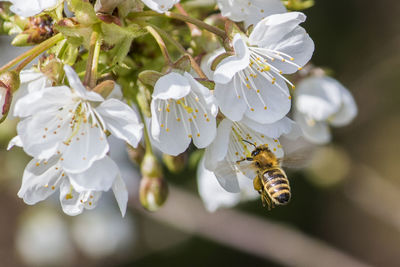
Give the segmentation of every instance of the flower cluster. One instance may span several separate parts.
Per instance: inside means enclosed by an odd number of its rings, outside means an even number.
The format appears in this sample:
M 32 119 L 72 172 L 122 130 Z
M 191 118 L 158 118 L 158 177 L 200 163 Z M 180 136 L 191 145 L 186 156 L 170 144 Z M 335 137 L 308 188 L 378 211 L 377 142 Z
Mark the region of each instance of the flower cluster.
M 192 142 L 195 148 L 206 149 L 198 171 L 199 191 L 210 211 L 222 206 L 231 206 L 243 199 L 251 199 L 257 196 L 251 181 L 257 174 L 242 162 L 250 156 L 254 147 L 267 146 L 279 161 L 285 156 L 280 137 L 294 138 L 301 136 L 314 143 L 327 143 L 330 139 L 329 125 L 340 126 L 348 124 L 357 114 L 356 105 L 349 91 L 333 78 L 312 75 L 304 67 L 310 60 L 314 51 L 314 43 L 302 25 L 307 16 L 298 11 L 288 12 L 281 0 L 216 0 L 221 13 L 211 25 L 189 15 L 179 0 L 99 0 L 90 2 L 78 0 L 40 0 L 30 1 L 10 0 L 9 10 L 19 16 L 19 22 L 35 16 L 35 28 L 30 28 L 29 23 L 19 30 L 14 43 L 30 45 L 38 25 L 45 24 L 50 30 L 42 36 L 42 42 L 18 58 L 1 68 L 0 85 L 0 103 L 3 109 L 2 116 L 18 117 L 17 136 L 11 140 L 9 147 L 20 146 L 32 159 L 25 169 L 19 196 L 28 204 L 34 204 L 45 199 L 59 189 L 61 206 L 66 214 L 75 215 L 95 207 L 102 193 L 112 189 L 122 213 L 126 210 L 128 194 L 117 164 L 108 155 L 110 147 L 107 138 L 111 135 L 126 142 L 135 153 L 143 175 L 140 198 L 146 209 L 155 210 L 164 202 L 168 192 L 160 164 L 153 153 L 152 146 L 169 156 L 178 158 L 187 153 Z M 167 24 L 172 18 L 186 22 L 191 31 L 181 30 L 180 26 L 170 33 L 160 25 Z M 48 52 L 33 69 L 23 70 L 29 62 L 44 52 Z M 145 155 L 137 148 L 143 136 Z M 155 40 L 156 45 L 146 38 L 137 38 L 147 34 Z M 14 71 L 8 70 L 26 58 Z M 297 88 L 291 80 L 300 80 Z M 167 44 L 174 45 L 173 55 Z M 176 39 L 193 41 L 180 43 Z M 215 7 L 210 7 L 209 14 L 213 13 Z M 12 15 L 9 23 L 16 23 Z M 215 202 L 210 192 L 215 192 Z M 218 27 L 225 22 L 226 28 Z M 156 16 L 160 21 L 151 21 Z M 177 52 L 182 55 L 174 59 Z

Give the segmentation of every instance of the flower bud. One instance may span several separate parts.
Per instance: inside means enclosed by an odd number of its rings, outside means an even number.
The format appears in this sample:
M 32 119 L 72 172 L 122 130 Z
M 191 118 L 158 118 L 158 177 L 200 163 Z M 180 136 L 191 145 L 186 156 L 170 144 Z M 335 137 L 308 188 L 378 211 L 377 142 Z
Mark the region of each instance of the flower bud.
M 63 67 L 64 65 L 62 61 L 57 58 L 56 59 L 52 53 L 51 55 L 50 55 L 46 57 L 42 57 L 40 60 L 40 65 L 39 63 L 40 70 L 43 74 L 57 84 L 61 83 L 62 80 L 64 76 L 64 72 Z
M 146 176 L 141 179 L 140 185 L 140 201 L 143 207 L 149 211 L 157 211 L 165 202 L 167 198 L 168 194 L 168 186 L 165 180 L 161 177 L 155 177 L 151 178 Z
M 4 121 L 8 114 L 11 105 L 12 97 L 13 92 L 17 90 L 18 89 L 20 85 L 20 81 L 18 73 L 14 71 L 7 71 L 9 72 L 2 73 L 0 76 L 0 113 L 1 111 L 0 118 L 0 123 Z
M 145 151 L 144 147 L 139 143 L 137 147 L 135 148 L 127 144 L 127 145 L 126 149 L 129 157 L 132 162 L 137 164 L 140 165 L 144 159 Z
M 161 167 L 154 155 L 150 154 L 146 154 L 141 164 L 141 170 L 143 177 L 140 183 L 140 200 L 143 207 L 150 211 L 155 211 L 161 207 L 167 199 L 168 193 L 168 186 L 165 180 L 164 180 Z
M 171 173 L 179 173 L 184 170 L 185 167 L 187 162 L 188 157 L 186 153 L 182 153 L 177 156 L 172 156 L 167 154 L 163 154 L 163 161 L 167 168 Z

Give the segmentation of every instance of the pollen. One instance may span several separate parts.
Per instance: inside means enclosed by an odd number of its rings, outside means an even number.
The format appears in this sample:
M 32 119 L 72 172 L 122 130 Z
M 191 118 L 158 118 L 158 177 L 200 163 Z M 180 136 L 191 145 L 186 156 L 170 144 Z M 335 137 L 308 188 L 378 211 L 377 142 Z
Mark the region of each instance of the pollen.
M 92 202 L 87 203 L 91 206 L 92 204 Z
M 170 131 L 169 128 L 166 128 L 166 132 L 169 132 Z
M 164 126 L 164 124 L 161 124 L 160 127 L 163 128 Z
M 200 137 L 200 133 L 199 134 L 198 132 L 197 137 Z
M 179 118 L 175 119 L 179 122 L 182 120 Z
M 261 90 L 257 89 L 257 93 L 260 93 L 260 91 Z
M 263 13 L 264 13 L 264 9 L 261 9 L 260 12 Z
M 261 135 L 261 138 L 265 138 L 265 136 L 263 135 Z
M 48 128 L 43 129 L 46 131 L 48 131 Z
M 210 120 L 211 119 L 207 118 L 206 121 L 209 122 Z
M 264 106 L 264 110 L 267 110 L 267 106 Z
M 193 122 L 192 118 L 187 119 L 190 121 L 188 122 Z
M 84 160 L 86 160 L 86 157 L 81 158 Z
M 292 98 L 292 96 L 288 96 L 288 99 L 291 100 Z
M 44 140 L 46 137 L 46 135 L 43 135 Z
M 254 111 L 254 108 L 251 108 L 251 111 Z
M 190 138 L 192 138 L 192 135 L 190 134 L 187 136 Z
M 276 147 L 275 149 L 274 147 L 273 151 L 277 151 Z
M 270 66 L 265 66 L 263 70 L 264 71 L 269 71 L 270 70 Z
M 52 186 L 51 189 L 54 190 L 55 190 L 55 186 Z
M 199 112 L 198 109 L 195 109 L 195 112 L 198 113 Z
M 50 187 L 46 184 L 46 185 L 43 186 L 46 188 Z
M 300 67 L 299 66 L 298 70 L 302 70 L 304 68 Z
M 292 84 L 292 89 L 295 89 L 297 87 L 293 85 Z
M 37 161 L 36 166 L 40 166 L 40 163 L 38 162 Z

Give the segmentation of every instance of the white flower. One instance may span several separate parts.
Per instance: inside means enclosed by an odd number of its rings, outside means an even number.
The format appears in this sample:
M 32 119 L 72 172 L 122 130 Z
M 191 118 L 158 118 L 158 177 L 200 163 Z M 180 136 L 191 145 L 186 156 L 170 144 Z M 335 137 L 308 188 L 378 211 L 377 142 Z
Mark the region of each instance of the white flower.
M 171 72 L 158 80 L 155 86 L 151 106 L 152 119 L 151 124 L 151 133 L 156 142 L 159 149 L 163 152 L 172 155 L 177 155 L 185 151 L 192 139 L 195 145 L 199 148 L 203 148 L 209 145 L 213 140 L 216 134 L 216 122 L 215 118 L 218 110 L 213 96 L 208 89 L 195 80 L 190 74 L 186 73 L 183 75 L 177 73 Z
M 62 2 L 64 1 L 62 0 L 28 0 L 30 1 L 22 0 L 6 0 L 12 3 L 10 10 L 16 14 L 22 17 L 27 17 L 34 16 L 40 13 L 45 10 L 49 10 L 55 7 Z
M 18 90 L 14 92 L 10 110 L 9 118 L 14 118 L 14 110 L 17 109 L 21 110 L 23 108 L 18 101 L 19 99 L 24 97 L 29 93 L 31 93 L 35 91 L 39 91 L 47 87 L 52 87 L 52 80 L 42 73 L 32 68 L 33 69 L 25 70 L 21 71 L 20 76 L 20 86 Z
M 217 136 L 212 144 L 206 149 L 205 156 L 205 166 L 208 170 L 213 171 L 220 184 L 226 191 L 234 193 L 240 192 L 240 188 L 238 180 L 238 172 L 243 172 L 243 174 L 251 179 L 255 177 L 255 172 L 248 168 L 247 162 L 237 163 L 238 160 L 242 160 L 250 155 L 254 148 L 253 146 L 243 140 L 250 142 L 256 146 L 267 145 L 271 151 L 275 154 L 277 158 L 282 158 L 284 153 L 282 147 L 277 139 L 280 135 L 289 133 L 293 127 L 293 123 L 290 119 L 286 118 L 272 124 L 256 125 L 256 123 L 246 119 L 240 122 L 235 122 L 225 119 L 218 125 Z
M 259 196 L 258 192 L 253 188 L 253 184 L 252 180 L 240 173 L 237 174 L 240 189 L 240 193 L 232 193 L 228 192 L 222 188 L 218 182 L 216 177 L 213 172 L 207 170 L 204 166 L 204 157 L 200 162 L 197 171 L 197 181 L 199 193 L 207 210 L 213 212 L 222 207 L 232 207 L 238 204 L 243 201 L 252 200 L 258 198 Z
M 284 13 L 286 12 L 286 8 L 280 0 L 217 0 L 219 9 L 220 9 L 223 16 L 227 17 L 233 21 L 238 22 L 244 21 L 245 27 L 256 24 L 264 18 L 268 16 L 273 14 Z
M 104 158 L 109 149 L 105 131 L 106 131 L 136 147 L 141 137 L 143 125 L 139 121 L 137 114 L 127 105 L 116 99 L 105 100 L 95 92 L 87 91 L 72 68 L 67 66 L 64 67 L 70 86 L 49 87 L 36 91 L 29 92 L 26 96 L 19 99 L 13 114 L 24 118 L 17 126 L 18 136 L 26 153 L 39 160 L 48 159 L 56 154 L 61 155 L 61 165 L 64 170 L 70 173 L 80 173 L 90 168 L 95 161 Z
M 120 176 L 119 170 L 114 161 L 107 156 L 100 160 L 95 162 L 89 169 L 82 173 L 69 173 L 64 170 L 61 165 L 61 156 L 54 156 L 47 160 L 32 159 L 25 168 L 22 184 L 18 194 L 19 197 L 23 199 L 26 204 L 33 205 L 47 198 L 51 195 L 58 189 L 60 189 L 60 201 L 64 212 L 69 215 L 74 216 L 80 214 L 85 209 L 92 209 L 96 207 L 97 203 L 100 198 L 103 191 L 107 191 L 112 188 L 123 217 L 125 213 L 128 197 L 127 190 L 124 182 Z
M 336 80 L 326 76 L 320 77 L 312 77 L 304 79 L 299 85 L 296 92 L 295 111 L 294 118 L 301 128 L 306 139 L 317 144 L 321 144 L 329 142 L 331 138 L 329 124 L 336 127 L 347 125 L 354 119 L 357 114 L 357 106 L 350 92 L 341 84 Z
M 180 2 L 180 0 L 142 0 L 143 3 L 151 9 L 159 13 L 163 13 L 167 11 L 173 7 L 176 4 Z
M 291 97 L 286 82 L 295 87 L 281 74 L 289 74 L 295 72 L 308 62 L 312 55 L 314 48 L 313 42 L 303 28 L 297 25 L 305 20 L 305 15 L 298 12 L 291 12 L 282 14 L 271 15 L 258 23 L 247 40 L 239 34 L 234 35 L 233 45 L 235 50 L 235 55 L 223 59 L 214 72 L 214 79 L 216 83 L 215 94 L 220 109 L 228 118 L 234 121 L 239 121 L 245 116 L 261 123 L 272 123 L 281 119 L 289 112 L 291 105 Z

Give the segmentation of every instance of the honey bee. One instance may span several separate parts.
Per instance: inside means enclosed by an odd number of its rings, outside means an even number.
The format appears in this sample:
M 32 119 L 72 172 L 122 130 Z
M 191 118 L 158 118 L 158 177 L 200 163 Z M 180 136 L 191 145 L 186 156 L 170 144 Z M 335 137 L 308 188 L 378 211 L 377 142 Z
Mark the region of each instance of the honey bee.
M 262 202 L 264 207 L 267 206 L 269 210 L 277 205 L 285 205 L 291 200 L 291 192 L 289 182 L 286 173 L 281 167 L 282 163 L 269 148 L 265 145 L 256 146 L 256 145 L 244 139 L 243 141 L 252 145 L 254 149 L 251 153 L 251 157 L 247 157 L 241 160 L 237 161 L 237 163 L 244 161 L 251 161 L 251 166 L 256 172 L 256 176 L 253 181 L 254 189 L 260 193 Z

